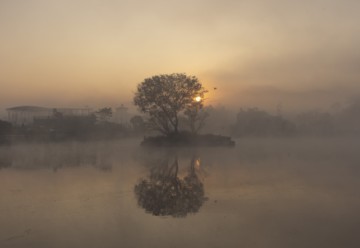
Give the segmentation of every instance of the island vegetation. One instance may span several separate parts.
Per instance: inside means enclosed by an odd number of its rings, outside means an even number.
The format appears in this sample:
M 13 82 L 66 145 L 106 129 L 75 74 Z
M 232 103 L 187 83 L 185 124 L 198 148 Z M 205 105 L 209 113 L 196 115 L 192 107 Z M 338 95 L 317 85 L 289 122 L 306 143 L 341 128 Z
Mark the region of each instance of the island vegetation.
M 207 91 L 195 76 L 188 76 L 185 74 L 175 73 L 171 74 L 157 75 L 146 79 L 138 85 L 134 99 L 134 103 L 140 111 L 148 116 L 147 122 L 150 128 L 162 134 L 158 136 L 145 138 L 141 145 L 148 146 L 219 146 L 234 146 L 235 142 L 229 137 L 211 134 L 202 135 L 198 133 L 204 126 L 206 118 L 210 115 L 204 109 L 204 101 Z M 185 124 L 189 130 L 179 130 L 179 123 L 182 118 Z

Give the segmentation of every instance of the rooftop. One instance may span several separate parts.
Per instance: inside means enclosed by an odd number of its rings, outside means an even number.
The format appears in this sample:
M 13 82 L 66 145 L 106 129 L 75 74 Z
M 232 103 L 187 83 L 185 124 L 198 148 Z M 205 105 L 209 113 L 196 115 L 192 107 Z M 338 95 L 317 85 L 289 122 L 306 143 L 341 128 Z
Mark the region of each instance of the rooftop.
M 33 111 L 33 112 L 48 111 L 52 109 L 43 107 L 36 106 L 17 106 L 15 107 L 7 108 L 8 111 Z
M 79 111 L 77 110 L 85 111 L 89 111 L 92 109 L 87 107 L 81 108 L 51 108 L 35 106 L 17 106 L 15 107 L 7 108 L 7 111 L 28 111 L 37 112 L 46 111 L 50 111 L 55 109 L 59 111 L 73 111 L 71 110 Z

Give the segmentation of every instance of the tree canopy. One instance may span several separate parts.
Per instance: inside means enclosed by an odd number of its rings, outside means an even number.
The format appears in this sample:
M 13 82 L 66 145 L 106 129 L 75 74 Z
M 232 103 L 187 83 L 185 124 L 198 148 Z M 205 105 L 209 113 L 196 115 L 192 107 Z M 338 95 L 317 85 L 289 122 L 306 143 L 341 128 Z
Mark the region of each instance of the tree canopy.
M 134 104 L 138 107 L 141 112 L 149 114 L 149 121 L 153 129 L 157 130 L 166 135 L 178 132 L 179 118 L 179 113 L 187 109 L 193 108 L 194 102 L 198 101 L 198 107 L 201 108 L 204 95 L 207 91 L 206 90 L 195 76 L 188 76 L 182 73 L 175 73 L 173 74 L 169 74 L 157 75 L 150 78 L 147 78 L 137 86 L 137 90 L 134 97 Z
M 101 122 L 105 122 L 109 121 L 113 114 L 112 111 L 113 110 L 109 107 L 106 107 L 99 109 L 95 114 L 97 118 L 97 120 Z

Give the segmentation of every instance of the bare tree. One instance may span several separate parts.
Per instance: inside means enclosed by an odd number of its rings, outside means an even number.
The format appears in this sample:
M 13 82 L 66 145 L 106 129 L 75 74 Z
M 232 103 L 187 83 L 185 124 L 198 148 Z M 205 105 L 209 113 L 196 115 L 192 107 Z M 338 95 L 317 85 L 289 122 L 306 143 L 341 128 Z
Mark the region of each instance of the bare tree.
M 179 113 L 191 107 L 197 99 L 202 99 L 207 91 L 204 88 L 196 77 L 180 73 L 173 74 L 157 75 L 146 79 L 138 85 L 134 100 L 134 104 L 139 107 L 140 112 L 149 114 L 149 120 L 152 128 L 166 135 L 170 135 L 172 133 L 178 133 L 179 117 Z

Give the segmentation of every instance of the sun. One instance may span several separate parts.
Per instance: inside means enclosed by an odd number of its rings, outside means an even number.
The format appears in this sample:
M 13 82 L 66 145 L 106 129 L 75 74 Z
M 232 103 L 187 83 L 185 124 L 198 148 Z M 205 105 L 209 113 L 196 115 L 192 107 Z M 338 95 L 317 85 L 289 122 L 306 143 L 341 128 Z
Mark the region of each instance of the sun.
M 199 96 L 197 96 L 196 98 L 195 96 L 195 101 L 198 102 L 199 102 L 203 99 Z

